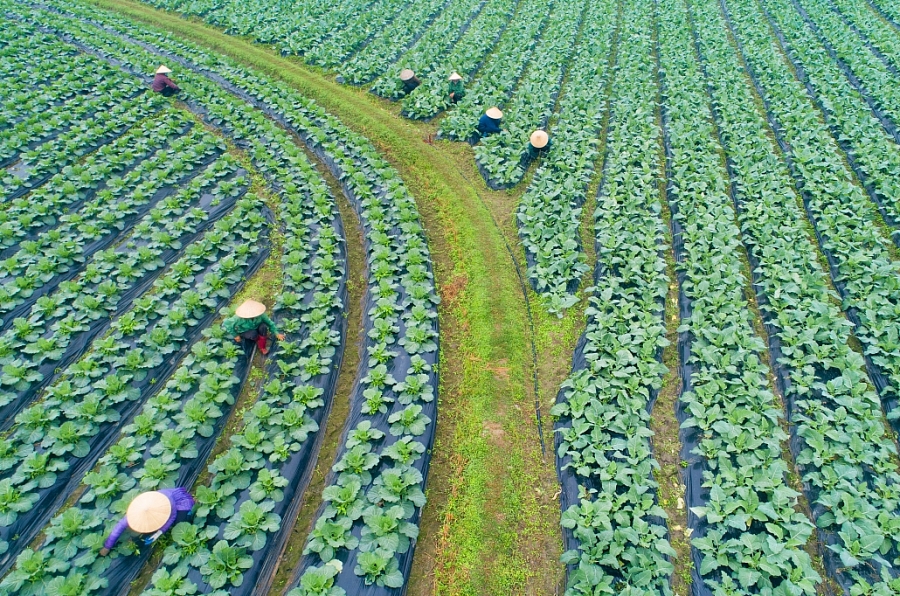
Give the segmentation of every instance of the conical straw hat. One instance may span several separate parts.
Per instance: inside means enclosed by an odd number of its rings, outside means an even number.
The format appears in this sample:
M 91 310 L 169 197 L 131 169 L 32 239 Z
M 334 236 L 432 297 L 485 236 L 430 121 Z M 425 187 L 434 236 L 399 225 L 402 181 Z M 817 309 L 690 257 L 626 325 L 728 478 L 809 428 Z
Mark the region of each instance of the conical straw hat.
M 129 505 L 126 512 L 126 520 L 129 527 L 137 533 L 148 533 L 160 530 L 168 520 L 172 509 L 172 504 L 168 497 L 156 490 L 139 494 Z
M 548 141 L 548 135 L 545 131 L 541 130 L 535 130 L 530 137 L 530 141 L 533 146 L 538 149 L 543 148 L 547 145 Z
M 164 65 L 162 65 L 156 70 L 156 74 L 167 74 L 172 72 L 169 68 Z
M 411 79 L 415 76 L 413 70 L 406 68 L 408 69 L 403 69 L 400 74 L 400 77 L 401 81 L 407 81 Z
M 454 71 L 449 76 L 449 80 L 454 81 L 462 80 L 462 77 L 458 73 Z
M 495 107 L 491 107 L 485 112 L 487 116 L 493 119 L 502 119 L 503 113 L 499 108 Z
M 238 318 L 251 319 L 261 315 L 266 311 L 266 306 L 258 301 L 250 300 L 246 300 L 236 309 L 235 314 Z

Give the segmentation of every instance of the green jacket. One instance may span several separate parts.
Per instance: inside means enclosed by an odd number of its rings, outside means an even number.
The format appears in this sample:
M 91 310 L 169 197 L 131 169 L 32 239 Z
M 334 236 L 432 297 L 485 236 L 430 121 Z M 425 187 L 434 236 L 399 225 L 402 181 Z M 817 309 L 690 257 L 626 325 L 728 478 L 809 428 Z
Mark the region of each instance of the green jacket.
M 465 91 L 462 80 L 458 81 L 451 81 L 449 85 L 448 96 L 450 92 L 451 93 L 455 93 L 455 100 L 458 101 L 462 99 L 465 95 Z
M 277 335 L 278 331 L 274 322 L 269 316 L 265 314 L 249 319 L 242 318 L 235 316 L 228 318 L 223 321 L 222 326 L 230 337 L 235 337 L 245 332 L 257 329 L 260 324 L 265 324 L 273 335 Z

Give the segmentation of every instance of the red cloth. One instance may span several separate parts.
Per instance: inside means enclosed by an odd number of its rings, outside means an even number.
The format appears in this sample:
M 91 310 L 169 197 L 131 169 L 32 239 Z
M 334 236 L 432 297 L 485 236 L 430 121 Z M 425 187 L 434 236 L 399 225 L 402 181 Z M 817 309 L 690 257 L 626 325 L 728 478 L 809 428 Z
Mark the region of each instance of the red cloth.
M 159 73 L 155 75 L 152 85 L 152 90 L 155 92 L 160 92 L 164 89 L 168 87 L 178 91 L 179 87 L 170 79 L 164 74 Z

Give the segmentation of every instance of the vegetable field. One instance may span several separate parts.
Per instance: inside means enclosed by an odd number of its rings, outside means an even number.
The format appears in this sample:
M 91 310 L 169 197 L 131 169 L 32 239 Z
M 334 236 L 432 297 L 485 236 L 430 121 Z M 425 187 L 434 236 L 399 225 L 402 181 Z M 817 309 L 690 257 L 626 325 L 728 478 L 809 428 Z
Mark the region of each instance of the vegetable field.
M 897 596 L 900 588 L 900 8 L 898 0 L 412 0 L 0 0 L 0 513 L 0 596 L 188 595 L 369 596 L 488 594 L 671 596 Z M 196 500 L 190 516 L 150 544 L 128 535 L 102 554 L 103 542 L 138 493 L 185 486 Z M 265 354 L 227 335 L 221 324 L 247 298 L 263 301 L 283 337 Z M 164 63 L 181 90 L 172 97 L 151 91 L 152 74 Z M 501 132 L 483 137 L 475 126 L 493 105 L 502 109 Z M 541 153 L 528 149 L 533 130 L 546 130 L 552 143 Z M 466 95 L 451 102 L 447 78 L 459 72 Z M 408 91 L 398 76 L 412 68 L 420 84 Z

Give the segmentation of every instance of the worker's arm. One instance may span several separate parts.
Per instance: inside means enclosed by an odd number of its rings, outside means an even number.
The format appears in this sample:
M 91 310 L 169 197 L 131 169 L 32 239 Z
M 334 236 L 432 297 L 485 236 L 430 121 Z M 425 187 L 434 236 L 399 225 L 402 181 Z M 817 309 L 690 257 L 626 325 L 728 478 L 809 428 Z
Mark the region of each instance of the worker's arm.
M 264 324 L 268 327 L 269 331 L 274 335 L 279 335 L 278 329 L 274 321 L 266 314 L 261 314 L 260 318 Z
M 118 540 L 128 527 L 127 519 L 124 515 L 117 523 L 103 544 L 103 549 L 107 552 L 114 547 Z M 101 550 L 101 554 L 107 554 L 102 551 Z
M 163 81 L 167 87 L 171 88 L 177 91 L 181 89 L 170 79 L 166 76 L 163 76 Z
M 234 317 L 230 317 L 223 320 L 222 326 L 228 336 L 235 336 L 239 335 L 235 332 L 235 328 L 236 318 Z

